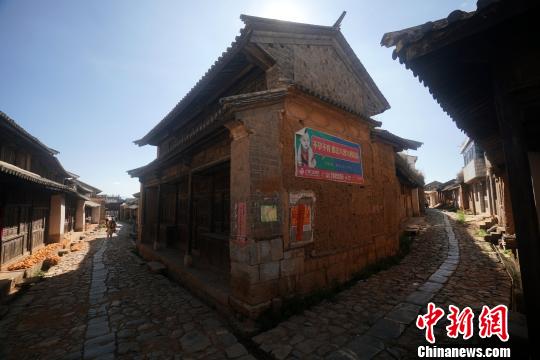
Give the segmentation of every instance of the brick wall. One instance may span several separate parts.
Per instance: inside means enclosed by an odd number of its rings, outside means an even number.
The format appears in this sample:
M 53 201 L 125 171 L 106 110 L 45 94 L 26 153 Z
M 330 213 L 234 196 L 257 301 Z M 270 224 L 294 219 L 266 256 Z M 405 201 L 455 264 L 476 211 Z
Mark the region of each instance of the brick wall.
M 278 86 L 283 80 L 287 79 L 348 106 L 358 112 L 369 114 L 377 113 L 377 106 L 374 101 L 375 96 L 364 81 L 360 80 L 352 68 L 335 49 L 333 42 L 326 45 L 283 43 L 274 42 L 259 44 L 277 60 L 276 69 L 271 70 L 267 79 L 269 88 Z
M 233 290 L 233 306 L 250 316 L 255 316 L 271 304 L 272 299 L 311 292 L 348 279 L 367 265 L 385 257 L 395 254 L 398 248 L 399 215 L 399 184 L 395 173 L 394 150 L 386 144 L 371 142 L 369 125 L 349 114 L 332 108 L 311 98 L 289 94 L 284 104 L 237 113 L 238 124 L 235 133 L 243 134 L 231 144 L 231 203 L 245 202 L 247 211 L 247 227 L 245 238 L 237 238 L 239 232 L 233 231 L 231 243 L 231 282 Z M 296 132 L 305 127 L 310 127 L 361 145 L 365 184 L 361 185 L 295 177 L 295 163 L 294 138 Z M 298 243 L 290 235 L 290 195 L 303 191 L 314 195 L 313 241 Z M 276 221 L 262 221 L 261 205 L 276 206 Z

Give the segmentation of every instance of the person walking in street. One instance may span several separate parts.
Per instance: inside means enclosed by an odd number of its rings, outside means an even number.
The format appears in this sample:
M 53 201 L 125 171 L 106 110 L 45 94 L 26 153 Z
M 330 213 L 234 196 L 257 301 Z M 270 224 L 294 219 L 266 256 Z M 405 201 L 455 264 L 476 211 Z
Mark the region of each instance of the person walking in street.
M 108 239 L 112 239 L 112 235 L 115 233 L 116 229 L 116 223 L 114 218 L 110 218 L 112 219 L 108 221 L 107 226 L 107 237 Z

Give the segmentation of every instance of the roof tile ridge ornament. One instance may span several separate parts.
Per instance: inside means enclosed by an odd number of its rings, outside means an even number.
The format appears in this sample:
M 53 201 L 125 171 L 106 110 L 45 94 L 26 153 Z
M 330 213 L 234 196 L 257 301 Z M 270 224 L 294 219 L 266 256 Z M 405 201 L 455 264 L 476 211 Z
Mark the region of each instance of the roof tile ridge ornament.
M 334 28 L 334 29 L 339 31 L 341 27 L 341 24 L 343 20 L 346 15 L 346 13 L 348 12 L 344 11 L 342 13 L 336 21 L 332 27 Z

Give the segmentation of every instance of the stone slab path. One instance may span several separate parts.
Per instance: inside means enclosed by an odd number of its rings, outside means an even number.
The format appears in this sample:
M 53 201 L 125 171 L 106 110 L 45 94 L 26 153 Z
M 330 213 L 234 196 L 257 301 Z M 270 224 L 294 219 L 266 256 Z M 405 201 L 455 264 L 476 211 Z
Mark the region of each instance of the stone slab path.
M 254 359 L 215 310 L 206 305 L 181 286 L 161 275 L 148 271 L 147 264 L 133 253 L 133 243 L 124 235 L 129 232 L 122 230 L 119 236 L 107 241 L 102 233 L 83 250 L 65 255 L 59 265 L 52 268 L 42 280 L 9 305 L 9 312 L 0 321 L 0 359 Z M 283 322 L 273 329 L 251 338 L 259 357 L 282 359 L 313 359 L 414 358 L 417 346 L 425 343 L 423 335 L 413 324 L 419 312 L 424 312 L 425 304 L 430 300 L 442 307 L 452 304 L 480 309 L 482 305 L 508 304 L 511 285 L 502 265 L 488 244 L 474 240 L 464 229 L 450 221 L 440 211 L 429 211 L 427 217 L 429 227 L 414 242 L 410 253 L 397 265 L 357 283 L 337 296 Z M 442 339 L 444 323 L 436 328 L 436 335 Z
M 35 285 L 22 296 L 10 304 L 8 313 L 0 322 L 0 359 L 215 359 L 254 359 L 239 342 L 216 311 L 204 304 L 179 285 L 160 275 L 149 272 L 145 262 L 132 253 L 133 243 L 126 237 L 127 231 L 120 231 L 120 236 L 107 240 L 103 237 L 89 242 L 87 250 L 66 254 L 60 264 L 49 271 L 46 280 Z
M 332 301 L 326 301 L 283 322 L 273 329 L 253 337 L 253 341 L 273 359 L 377 359 L 416 358 L 417 345 L 426 344 L 423 333 L 415 327 L 415 320 L 420 312 L 424 313 L 426 305 L 431 300 L 441 307 L 451 303 L 458 306 L 470 306 L 476 311 L 485 303 L 509 304 L 510 281 L 497 257 L 487 245 L 478 243 L 462 229 L 456 228 L 442 212 L 430 210 L 427 216 L 429 227 L 413 244 L 410 254 L 405 257 L 400 264 L 358 283 L 340 294 Z M 442 321 L 436 333 L 440 336 L 444 328 Z M 473 289 L 477 290 L 465 292 L 459 289 Z M 490 301 L 486 303 L 486 296 L 490 296 Z M 467 251 L 466 257 L 459 255 Z

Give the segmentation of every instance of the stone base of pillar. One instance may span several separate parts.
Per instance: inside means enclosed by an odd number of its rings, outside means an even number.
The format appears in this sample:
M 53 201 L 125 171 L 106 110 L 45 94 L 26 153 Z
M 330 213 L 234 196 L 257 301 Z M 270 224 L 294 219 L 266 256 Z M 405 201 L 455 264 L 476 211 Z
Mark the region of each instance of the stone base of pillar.
M 184 256 L 184 266 L 189 267 L 192 265 L 192 256 L 188 254 L 187 254 L 185 255 Z
M 64 234 L 50 234 L 49 237 L 49 243 L 60 243 L 64 238 Z

